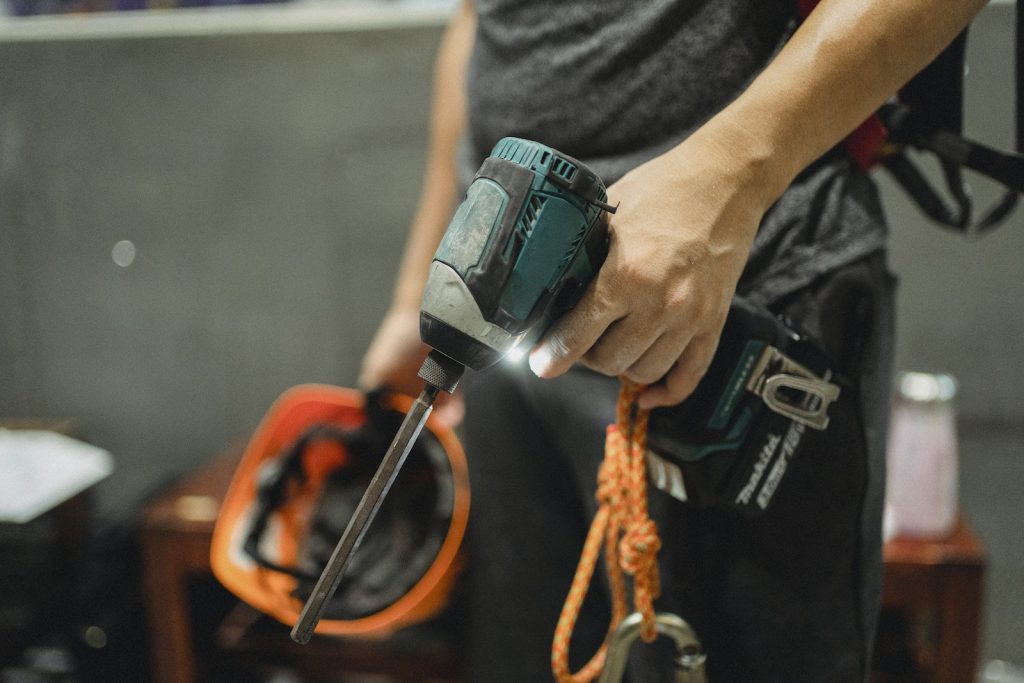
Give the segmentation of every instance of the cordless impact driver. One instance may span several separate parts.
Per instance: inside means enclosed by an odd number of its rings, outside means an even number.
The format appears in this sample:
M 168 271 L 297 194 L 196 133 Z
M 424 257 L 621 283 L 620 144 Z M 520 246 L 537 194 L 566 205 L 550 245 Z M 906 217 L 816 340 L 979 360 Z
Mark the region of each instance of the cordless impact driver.
M 298 643 L 308 643 L 326 604 L 339 585 L 349 558 L 355 552 L 424 424 L 439 391 L 453 393 L 466 367 L 479 371 L 494 365 L 516 348 L 529 349 L 554 322 L 577 303 L 607 255 L 607 223 L 604 214 L 616 210 L 607 204 L 606 190 L 600 178 L 584 164 L 545 145 L 512 137 L 501 139 L 480 168 L 447 229 L 431 263 L 420 310 L 420 338 L 432 348 L 418 373 L 426 385 L 404 420 L 335 549 L 290 635 Z

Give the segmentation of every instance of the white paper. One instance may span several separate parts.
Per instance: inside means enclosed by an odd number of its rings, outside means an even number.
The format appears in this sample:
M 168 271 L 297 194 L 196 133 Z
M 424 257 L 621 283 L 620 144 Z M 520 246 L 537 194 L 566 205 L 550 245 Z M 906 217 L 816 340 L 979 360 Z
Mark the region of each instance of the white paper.
M 0 429 L 0 522 L 25 523 L 56 506 L 111 474 L 113 470 L 113 460 L 109 452 L 102 449 L 50 431 L 18 430 Z

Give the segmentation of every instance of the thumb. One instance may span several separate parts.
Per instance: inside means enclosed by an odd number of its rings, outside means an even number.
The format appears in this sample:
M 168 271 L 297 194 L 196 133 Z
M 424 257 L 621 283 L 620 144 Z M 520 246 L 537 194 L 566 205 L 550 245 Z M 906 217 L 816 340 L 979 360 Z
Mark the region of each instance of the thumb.
M 539 377 L 546 378 L 557 377 L 565 372 L 588 351 L 607 328 L 614 318 L 606 305 L 598 299 L 596 293 L 597 287 L 591 286 L 576 306 L 555 323 L 532 351 L 529 358 L 530 369 Z

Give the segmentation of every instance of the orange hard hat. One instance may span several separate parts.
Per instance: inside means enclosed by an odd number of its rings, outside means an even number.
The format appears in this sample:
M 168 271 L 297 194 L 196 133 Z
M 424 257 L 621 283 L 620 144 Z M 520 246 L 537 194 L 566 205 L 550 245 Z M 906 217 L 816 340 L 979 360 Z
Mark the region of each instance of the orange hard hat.
M 213 536 L 210 557 L 214 574 L 234 595 L 285 624 L 293 625 L 413 399 L 383 392 L 366 393 L 327 385 L 302 385 L 285 392 L 272 406 L 248 444 L 223 503 Z M 469 513 L 469 482 L 464 452 L 453 430 L 431 416 L 413 448 L 317 627 L 316 633 L 370 637 L 383 635 L 433 616 L 445 606 L 461 565 L 460 549 Z

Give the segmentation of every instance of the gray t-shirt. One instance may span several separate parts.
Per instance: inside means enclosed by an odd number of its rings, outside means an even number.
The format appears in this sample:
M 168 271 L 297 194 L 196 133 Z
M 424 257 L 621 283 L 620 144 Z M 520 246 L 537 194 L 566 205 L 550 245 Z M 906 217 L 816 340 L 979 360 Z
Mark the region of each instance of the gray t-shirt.
M 508 134 L 538 140 L 585 162 L 609 185 L 633 168 L 673 147 L 737 96 L 764 67 L 791 34 L 797 20 L 796 0 L 609 0 L 545 2 L 525 0 L 475 0 L 479 26 L 468 72 L 469 130 L 462 149 L 463 182 L 467 183 L 496 141 Z M 825 273 L 884 247 L 885 226 L 876 190 L 870 180 L 837 148 L 807 168 L 764 217 L 737 292 L 770 304 Z

